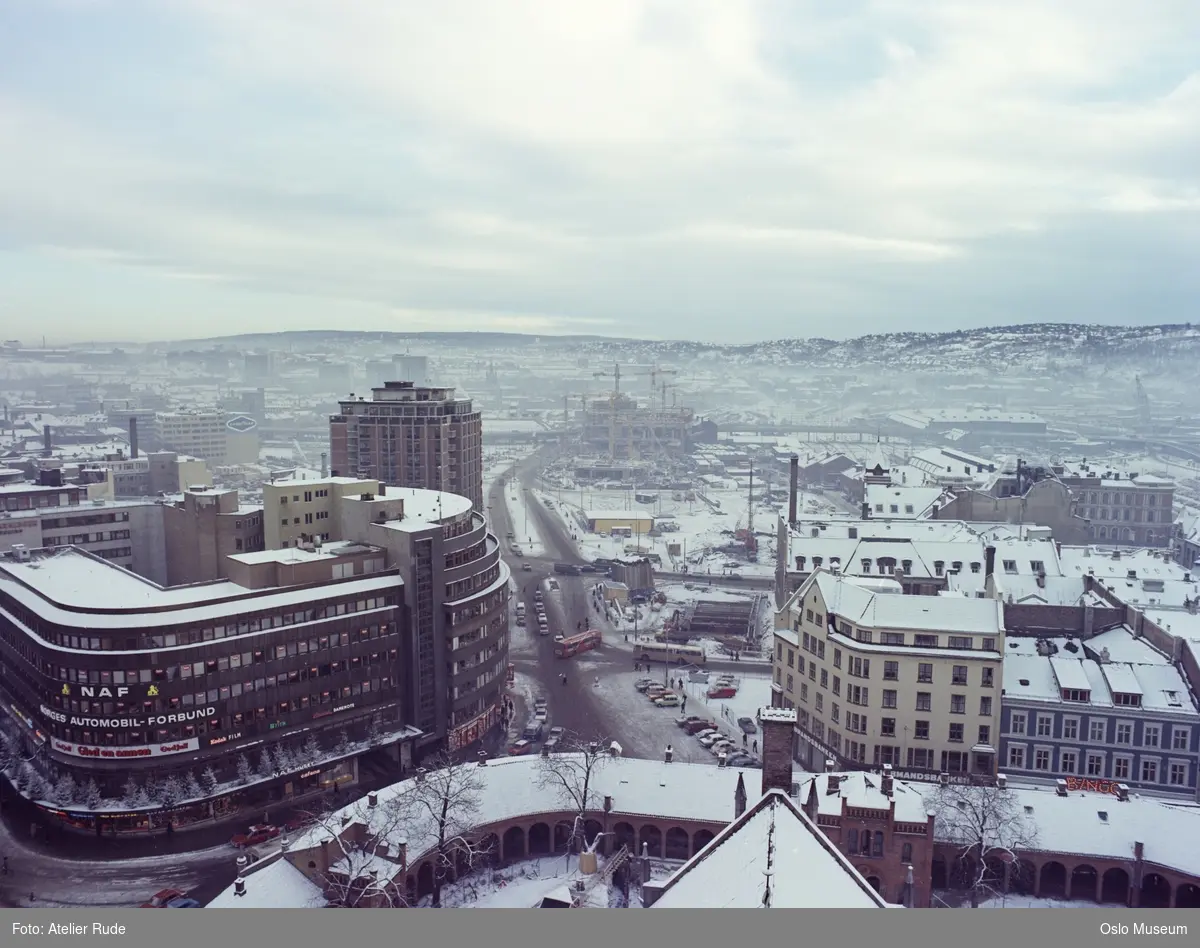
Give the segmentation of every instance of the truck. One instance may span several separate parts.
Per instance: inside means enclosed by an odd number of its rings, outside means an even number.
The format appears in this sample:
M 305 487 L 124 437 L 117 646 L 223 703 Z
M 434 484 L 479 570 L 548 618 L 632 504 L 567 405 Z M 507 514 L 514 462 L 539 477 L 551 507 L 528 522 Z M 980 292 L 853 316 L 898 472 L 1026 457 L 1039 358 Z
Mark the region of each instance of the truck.
M 565 575 L 580 575 L 580 569 L 576 565 L 565 563 L 556 563 L 554 566 L 554 572 Z

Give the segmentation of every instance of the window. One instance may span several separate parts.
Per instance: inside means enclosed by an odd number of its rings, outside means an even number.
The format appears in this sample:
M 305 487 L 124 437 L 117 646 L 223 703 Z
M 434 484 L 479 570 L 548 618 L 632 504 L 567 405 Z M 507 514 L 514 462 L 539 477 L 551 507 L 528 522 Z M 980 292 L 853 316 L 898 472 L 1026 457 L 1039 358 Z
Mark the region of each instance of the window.
M 918 666 L 918 671 L 917 682 L 931 683 L 933 680 L 933 665 L 930 663 L 920 663 Z
M 841 695 L 841 681 L 840 677 L 835 675 L 832 682 L 832 690 L 835 695 Z
M 988 651 L 996 651 L 996 640 L 992 637 L 985 637 L 982 641 L 982 649 Z
M 981 671 L 981 687 L 994 687 L 994 673 L 995 669 L 992 667 L 984 667 Z
M 1132 723 L 1124 722 L 1118 722 L 1116 729 L 1116 744 L 1132 744 L 1132 737 L 1133 727 Z
M 882 645 L 901 646 L 905 645 L 905 636 L 903 633 L 889 632 L 881 632 L 881 641 Z
M 964 636 L 949 636 L 949 647 L 954 649 L 969 650 L 972 648 L 972 638 Z
M 1079 721 L 1075 718 L 1064 718 L 1062 725 L 1062 738 L 1065 740 L 1074 740 L 1078 739 L 1078 729 Z
M 883 737 L 895 737 L 895 718 L 882 718 L 880 732 Z
M 1024 747 L 1010 744 L 1008 758 L 1008 766 L 1015 769 L 1024 769 L 1025 765 L 1025 751 Z
M 820 673 L 820 685 L 824 688 L 828 688 L 828 678 L 829 680 L 828 670 L 822 669 Z
M 1037 715 L 1036 732 L 1037 736 L 1052 736 L 1053 728 L 1053 719 L 1051 715 Z
M 971 562 L 970 567 L 972 573 L 976 574 L 980 573 L 981 569 L 981 563 L 977 562 Z
M 807 683 L 801 683 L 800 694 L 801 700 L 806 702 L 808 699 L 808 687 Z
M 951 696 L 950 711 L 953 714 L 966 714 L 966 695 L 955 694 Z
M 1147 724 L 1143 726 L 1143 738 L 1142 742 L 1143 746 L 1148 747 L 1156 748 L 1160 746 L 1160 739 L 1161 729 L 1159 725 Z
M 955 665 L 952 668 L 952 685 L 966 686 L 967 682 L 968 671 L 967 666 Z
M 949 730 L 948 741 L 961 744 L 964 740 L 964 725 L 961 723 L 953 723 L 949 725 Z
M 1016 574 L 1018 571 L 1016 560 L 1003 560 L 1003 568 L 1006 573 L 1011 574 Z
M 1010 719 L 1010 733 L 1015 734 L 1026 734 L 1026 714 L 1018 712 L 1012 712 Z
M 986 725 L 980 725 L 978 731 L 978 743 L 984 745 L 990 745 L 990 726 Z
M 1050 768 L 1051 750 L 1043 748 L 1039 748 L 1035 750 L 1034 763 L 1034 769 L 1044 771 L 1048 771 Z
M 944 575 L 945 567 L 944 561 L 938 561 L 934 562 L 935 575 L 940 577 Z
M 929 740 L 929 722 L 926 720 L 917 720 L 915 723 L 915 738 L 921 740 Z
M 1176 726 L 1172 729 L 1172 749 L 1179 750 L 1187 750 L 1189 746 L 1190 730 Z
M 786 675 L 786 690 L 790 692 L 794 690 L 794 682 L 793 675 L 790 673 Z
M 1035 574 L 1039 574 L 1045 572 L 1044 561 L 1034 560 L 1030 562 L 1031 572 Z
M 838 703 L 834 702 L 831 702 L 831 709 L 830 716 L 833 723 L 838 723 L 840 719 L 840 709 Z
M 914 634 L 914 645 L 918 647 L 938 647 L 938 636 L 926 634 Z
M 852 657 L 848 665 L 848 671 L 851 676 L 862 678 L 870 678 L 870 660 L 856 657 Z
M 787 652 L 787 667 L 792 668 L 794 667 L 794 662 L 795 654 L 794 650 L 789 648 Z
M 842 654 L 841 650 L 834 648 L 834 665 L 837 669 L 842 667 Z
M 979 710 L 979 714 L 982 716 L 991 716 L 992 712 L 992 698 L 989 696 L 980 697 Z
M 1077 761 L 1077 755 L 1075 751 L 1062 751 L 1060 754 L 1060 769 L 1063 773 L 1072 774 L 1076 773 Z
M 1106 740 L 1106 722 L 1102 720 L 1091 720 L 1089 723 L 1089 740 L 1093 742 L 1102 742 Z
M 817 711 L 823 711 L 823 693 L 817 691 L 815 698 L 815 705 Z
M 1113 768 L 1113 778 L 1121 780 L 1126 780 L 1130 778 L 1131 763 L 1130 759 L 1126 757 L 1119 757 L 1114 759 Z
M 1144 783 L 1158 783 L 1158 760 L 1142 760 L 1141 781 Z
M 897 708 L 897 690 L 885 690 L 883 691 L 882 702 L 882 707 L 887 708 Z
M 1103 763 L 1104 759 L 1102 755 L 1091 753 L 1087 753 L 1087 776 L 1102 776 L 1104 771 Z
M 894 681 L 898 680 L 898 661 L 884 661 L 884 672 L 883 676 L 885 680 Z
M 1168 779 L 1169 784 L 1177 786 L 1182 786 L 1186 784 L 1187 765 L 1182 762 L 1171 762 L 1169 766 Z

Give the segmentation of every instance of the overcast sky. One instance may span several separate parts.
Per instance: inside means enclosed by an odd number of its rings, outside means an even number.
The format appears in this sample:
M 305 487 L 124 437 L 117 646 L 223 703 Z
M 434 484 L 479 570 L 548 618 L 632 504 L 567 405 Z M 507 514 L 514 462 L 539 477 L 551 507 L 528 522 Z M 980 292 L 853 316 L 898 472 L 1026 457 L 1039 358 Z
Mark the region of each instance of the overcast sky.
M 145 0 L 0 0 L 0 324 L 4 338 L 57 341 L 176 338 L 282 329 L 501 330 L 736 341 L 1049 321 L 1140 323 L 1195 321 L 1200 288 L 1200 5 L 1199 0 L 676 0 Z

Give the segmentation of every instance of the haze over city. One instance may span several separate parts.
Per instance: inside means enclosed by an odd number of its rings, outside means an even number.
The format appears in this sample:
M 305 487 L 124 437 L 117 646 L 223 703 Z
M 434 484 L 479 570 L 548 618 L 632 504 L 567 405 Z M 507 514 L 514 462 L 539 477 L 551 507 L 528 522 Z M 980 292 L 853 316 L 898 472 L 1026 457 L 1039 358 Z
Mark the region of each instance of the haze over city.
M 1132 5 L 1106 0 L 987 2 L 596 2 L 296 3 L 181 0 L 161 4 L 47 0 L 0 7 L 0 312 L 5 323 L 35 324 L 51 344 L 96 340 L 146 340 L 287 329 L 498 330 L 743 342 L 789 336 L 845 337 L 888 330 L 939 330 L 1046 320 L 1129 324 L 1188 322 L 1200 289 L 1192 250 L 1200 239 L 1198 4 L 1181 0 Z

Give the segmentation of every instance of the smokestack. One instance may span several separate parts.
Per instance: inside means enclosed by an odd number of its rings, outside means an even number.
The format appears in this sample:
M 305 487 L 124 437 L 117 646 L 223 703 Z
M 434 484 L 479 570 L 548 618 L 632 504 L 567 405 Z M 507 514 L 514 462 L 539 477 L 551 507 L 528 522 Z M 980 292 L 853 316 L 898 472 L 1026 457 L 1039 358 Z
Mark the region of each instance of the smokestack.
M 328 469 L 328 454 L 322 451 L 321 456 L 321 465 L 320 472 L 323 479 L 329 476 Z
M 43 430 L 44 438 L 44 454 L 49 457 L 52 452 L 52 429 L 50 425 L 45 425 Z
M 137 459 L 139 455 L 138 428 L 136 417 L 130 417 L 129 422 L 129 435 L 130 453 L 131 459 Z
M 988 545 L 985 550 L 985 578 L 990 578 L 994 573 L 996 551 L 996 547 Z
M 797 520 L 798 490 L 799 466 L 799 458 L 797 454 L 792 454 L 789 463 L 789 474 L 790 478 L 789 487 L 789 525 L 794 527 Z

